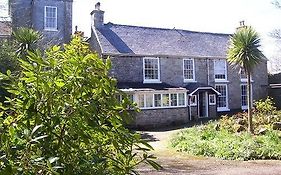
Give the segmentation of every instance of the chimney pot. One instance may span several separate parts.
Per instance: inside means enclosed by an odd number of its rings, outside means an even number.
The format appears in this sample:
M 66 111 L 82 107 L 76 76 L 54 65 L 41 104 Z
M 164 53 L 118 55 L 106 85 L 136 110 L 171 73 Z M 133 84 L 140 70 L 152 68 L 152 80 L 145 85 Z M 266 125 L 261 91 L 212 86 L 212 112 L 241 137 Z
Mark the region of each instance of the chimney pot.
M 95 4 L 95 10 L 100 10 L 100 2 L 99 2 Z
M 100 8 L 100 2 L 99 2 L 95 4 L 95 9 L 91 12 L 91 16 L 92 26 L 96 27 L 100 27 L 103 26 L 104 22 L 104 10 L 103 12 Z

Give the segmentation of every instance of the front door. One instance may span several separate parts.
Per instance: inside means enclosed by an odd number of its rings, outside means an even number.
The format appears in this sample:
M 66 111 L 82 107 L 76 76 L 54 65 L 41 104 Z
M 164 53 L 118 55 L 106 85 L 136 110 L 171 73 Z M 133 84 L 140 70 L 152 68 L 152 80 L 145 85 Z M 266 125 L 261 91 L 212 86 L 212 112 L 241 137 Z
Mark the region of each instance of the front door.
M 208 117 L 208 93 L 206 92 L 199 92 L 198 97 L 199 102 L 197 103 L 199 103 L 198 106 L 198 116 L 201 117 Z

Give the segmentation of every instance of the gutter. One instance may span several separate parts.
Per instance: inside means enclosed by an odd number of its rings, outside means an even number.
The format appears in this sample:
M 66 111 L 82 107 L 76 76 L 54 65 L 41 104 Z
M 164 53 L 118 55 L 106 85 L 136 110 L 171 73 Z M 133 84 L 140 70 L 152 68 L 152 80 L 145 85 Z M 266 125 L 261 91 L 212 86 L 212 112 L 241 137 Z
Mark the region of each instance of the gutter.
M 218 56 L 206 56 L 202 55 L 204 56 L 187 55 L 177 55 L 161 54 L 143 54 L 127 53 L 104 53 L 103 51 L 102 55 L 107 56 L 111 56 L 128 57 L 159 57 L 180 58 L 188 58 L 186 57 L 194 58 L 207 59 L 205 58 L 210 59 L 226 59 L 226 57 Z

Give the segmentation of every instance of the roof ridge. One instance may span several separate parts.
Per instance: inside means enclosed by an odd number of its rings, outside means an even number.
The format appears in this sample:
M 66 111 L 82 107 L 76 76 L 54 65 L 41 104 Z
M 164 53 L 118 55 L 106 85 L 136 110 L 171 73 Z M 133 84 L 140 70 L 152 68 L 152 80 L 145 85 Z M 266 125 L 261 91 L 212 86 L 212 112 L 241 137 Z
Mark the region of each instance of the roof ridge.
M 174 30 L 178 32 L 186 32 L 195 33 L 204 34 L 219 35 L 231 35 L 233 34 L 226 33 L 222 33 L 208 32 L 196 31 L 181 29 L 172 28 L 172 29 L 167 28 L 153 27 L 144 26 L 130 25 L 121 24 L 117 24 L 110 22 L 109 22 L 104 25 L 117 26 L 131 27 L 140 28 L 147 29 L 162 30 L 167 30 L 171 31 Z

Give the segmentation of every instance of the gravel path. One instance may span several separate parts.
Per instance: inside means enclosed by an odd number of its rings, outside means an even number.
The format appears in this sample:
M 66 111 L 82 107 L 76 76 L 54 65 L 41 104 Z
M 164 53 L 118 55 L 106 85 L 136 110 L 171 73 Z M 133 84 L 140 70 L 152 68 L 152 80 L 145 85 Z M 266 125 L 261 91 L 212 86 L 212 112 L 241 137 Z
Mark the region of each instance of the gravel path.
M 244 161 L 234 161 L 224 160 L 213 158 L 197 157 L 175 151 L 167 148 L 168 142 L 172 135 L 177 133 L 180 130 L 171 130 L 173 131 L 149 132 L 141 132 L 144 138 L 148 140 L 150 144 L 154 147 L 155 151 L 153 152 L 158 158 L 157 162 L 163 166 L 163 170 L 157 171 L 152 169 L 148 166 L 143 166 L 138 169 L 141 175 L 200 175 L 281 175 L 281 161 L 271 160 Z

